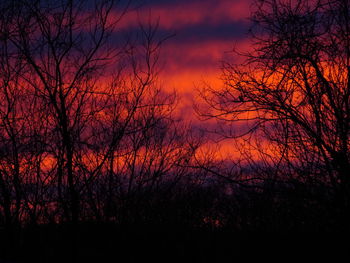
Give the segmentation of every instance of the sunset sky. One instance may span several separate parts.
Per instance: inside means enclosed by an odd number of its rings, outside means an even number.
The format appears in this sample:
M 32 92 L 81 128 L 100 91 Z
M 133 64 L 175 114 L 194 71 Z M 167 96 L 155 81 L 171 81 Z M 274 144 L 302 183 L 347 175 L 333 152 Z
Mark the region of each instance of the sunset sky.
M 181 105 L 179 110 L 182 112 L 183 117 L 192 116 L 192 107 L 195 87 L 200 86 L 204 82 L 214 85 L 221 85 L 220 76 L 220 64 L 222 60 L 233 60 L 231 51 L 233 47 L 243 50 L 248 46 L 247 32 L 249 25 L 248 17 L 249 17 L 252 0 L 145 0 L 140 2 L 139 8 L 132 9 L 124 19 L 121 26 L 127 28 L 138 28 L 138 20 L 146 24 L 150 16 L 154 20 L 159 19 L 159 34 L 164 36 L 175 35 L 164 43 L 162 50 L 162 58 L 164 65 L 160 76 L 165 88 L 169 90 L 176 90 L 181 97 Z
M 282 247 L 296 250 L 289 244 L 261 246 L 262 239 L 252 243 L 254 233 L 350 233 L 350 0 L 0 0 L 0 262 L 113 262 L 196 262 L 233 262 L 240 253 L 245 259 L 251 251 L 273 254 Z M 320 239 L 313 250 L 304 241 L 300 245 L 309 251 L 330 250 L 327 244 Z M 344 246 L 334 244 L 340 251 L 347 251 Z

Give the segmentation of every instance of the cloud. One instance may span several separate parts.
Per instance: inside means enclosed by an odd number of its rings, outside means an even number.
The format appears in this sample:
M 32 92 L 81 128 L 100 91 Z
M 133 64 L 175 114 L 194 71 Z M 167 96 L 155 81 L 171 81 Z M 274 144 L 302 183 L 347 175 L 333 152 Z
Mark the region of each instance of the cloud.
M 177 30 L 196 25 L 207 25 L 216 26 L 231 22 L 243 21 L 247 21 L 250 13 L 251 0 L 222 0 L 186 1 L 182 0 L 174 1 L 166 1 L 148 0 L 146 4 L 137 9 L 133 9 L 128 13 L 119 26 L 122 28 L 136 27 L 140 22 L 143 24 L 148 23 L 151 16 L 152 20 L 159 18 L 159 25 L 161 29 Z
M 161 70 L 160 78 L 166 90 L 176 90 L 182 99 L 179 106 L 179 113 L 187 119 L 196 119 L 192 108 L 196 93 L 195 88 L 206 82 L 214 86 L 222 85 L 220 65 L 223 60 L 235 59 L 230 52 L 235 47 L 240 50 L 248 50 L 250 43 L 246 33 L 250 25 L 249 19 L 251 0 L 155 0 L 146 0 L 138 9 L 134 9 L 126 15 L 118 26 L 119 30 L 128 30 L 136 32 L 141 24 L 145 25 L 155 23 L 159 18 L 158 35 L 167 36 L 175 33 L 175 36 L 167 40 L 162 47 L 161 60 Z

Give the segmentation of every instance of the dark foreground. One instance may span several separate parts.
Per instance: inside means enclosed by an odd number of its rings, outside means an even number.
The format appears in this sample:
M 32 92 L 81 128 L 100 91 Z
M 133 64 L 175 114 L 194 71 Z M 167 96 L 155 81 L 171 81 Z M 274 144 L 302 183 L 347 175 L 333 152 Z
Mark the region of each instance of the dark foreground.
M 122 207 L 115 215 L 119 215 L 119 219 L 112 222 L 81 218 L 80 223 L 42 224 L 24 224 L 20 227 L 0 225 L 0 263 L 53 262 L 123 262 L 221 262 L 242 262 L 256 257 L 260 263 L 263 259 L 277 259 L 280 263 L 291 259 L 295 262 L 305 261 L 314 262 L 318 258 L 327 259 L 331 262 L 343 262 L 343 258 L 349 258 L 349 228 L 350 224 L 349 209 L 336 199 L 331 198 L 323 193 L 319 195 L 307 195 L 295 190 L 291 191 L 284 190 L 279 194 L 274 195 L 254 191 L 239 195 L 223 196 L 221 191 L 197 190 L 191 187 L 191 191 L 178 191 L 170 199 L 163 195 L 154 198 L 141 196 L 137 204 Z
M 282 262 L 286 260 L 308 260 L 313 261 L 318 257 L 335 261 L 339 258 L 349 258 L 349 241 L 345 233 L 330 234 L 289 232 L 283 233 L 245 233 L 219 229 L 190 229 L 185 227 L 175 226 L 162 227 L 158 226 L 119 226 L 108 224 L 85 223 L 73 228 L 68 225 L 45 226 L 33 227 L 21 230 L 19 243 L 10 245 L 8 241 L 4 239 L 4 230 L 1 234 L 1 262 L 238 262 L 255 258 L 260 259 L 273 259 Z

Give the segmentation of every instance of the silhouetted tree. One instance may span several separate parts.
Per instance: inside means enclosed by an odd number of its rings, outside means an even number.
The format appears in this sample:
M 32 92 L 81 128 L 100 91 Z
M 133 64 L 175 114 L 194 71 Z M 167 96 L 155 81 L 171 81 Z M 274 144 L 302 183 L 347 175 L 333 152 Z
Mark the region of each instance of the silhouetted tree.
M 130 35 L 127 39 L 117 34 L 117 26 L 127 10 L 130 2 L 108 1 L 5 1 L 1 3 L 0 32 L 1 71 L 0 108 L 0 210 L 4 224 L 32 224 L 69 222 L 76 226 L 80 220 L 115 221 L 124 217 L 118 207 L 133 207 L 134 212 L 140 206 L 136 204 L 145 192 L 154 193 L 164 187 L 168 189 L 191 172 L 188 165 L 201 142 L 189 138 L 190 130 L 180 121 L 173 117 L 177 99 L 176 94 L 163 91 L 158 80 L 160 47 L 166 38 L 157 36 L 157 22 L 140 26 L 139 33 Z
M 241 54 L 246 60 L 240 65 L 228 62 L 223 64 L 223 76 L 225 84 L 224 89 L 205 88 L 201 95 L 209 107 L 201 111 L 202 116 L 219 119 L 225 126 L 233 125 L 225 135 L 245 144 L 245 149 L 251 150 L 247 160 L 252 164 L 257 159 L 255 168 L 263 171 L 262 167 L 273 167 L 274 172 L 270 169 L 266 174 L 260 174 L 259 179 L 294 180 L 315 186 L 324 185 L 331 187 L 343 209 L 349 209 L 350 177 L 349 141 L 350 129 L 350 78 L 350 18 L 350 4 L 348 0 L 322 0 L 310 1 L 256 0 L 251 18 L 252 26 L 250 33 L 252 44 L 252 51 Z
M 173 115 L 177 100 L 176 94 L 164 91 L 158 80 L 160 48 L 166 38 L 157 36 L 157 23 L 140 26 L 138 33 L 132 33 L 126 38 L 118 34 L 118 23 L 123 17 L 129 6 L 129 1 L 40 1 L 21 1 L 3 1 L 0 5 L 0 203 L 0 223 L 8 232 L 8 237 L 18 241 L 22 235 L 12 229 L 20 230 L 21 226 L 68 223 L 69 250 L 75 256 L 77 251 L 79 227 L 82 222 L 143 222 L 155 217 L 162 195 L 167 195 L 170 201 L 172 190 L 194 174 L 189 165 L 201 142 L 190 138 L 191 130 Z M 14 243 L 7 242 L 11 248 Z

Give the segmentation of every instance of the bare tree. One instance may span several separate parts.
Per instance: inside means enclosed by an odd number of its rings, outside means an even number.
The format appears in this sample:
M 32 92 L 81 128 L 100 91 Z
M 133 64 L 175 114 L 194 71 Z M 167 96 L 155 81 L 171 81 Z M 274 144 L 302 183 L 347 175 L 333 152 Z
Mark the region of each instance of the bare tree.
M 160 48 L 166 37 L 157 36 L 157 22 L 140 26 L 139 32 L 126 39 L 117 34 L 117 25 L 124 15 L 129 5 L 128 1 L 118 6 L 119 1 L 20 1 L 6 1 L 2 3 L 1 30 L 1 77 L 0 131 L 1 153 L 0 163 L 1 211 L 6 222 L 31 223 L 51 223 L 70 222 L 75 225 L 81 220 L 110 220 L 117 217 L 115 209 L 121 199 L 128 200 L 145 191 L 157 191 L 162 183 L 173 185 L 183 176 L 188 175 L 188 165 L 200 143 L 189 142 L 187 128 L 172 116 L 177 102 L 177 94 L 163 91 L 158 79 Z
M 350 3 L 346 0 L 287 1 L 281 0 L 260 0 L 256 2 L 251 19 L 253 25 L 251 31 L 253 51 L 241 55 L 245 57 L 244 64 L 238 65 L 229 62 L 223 64 L 223 77 L 226 85 L 223 89 L 205 88 L 201 95 L 209 107 L 201 111 L 202 117 L 215 118 L 226 124 L 232 125 L 230 131 L 224 135 L 233 138 L 238 138 L 253 147 L 260 156 L 260 160 L 275 168 L 280 180 L 296 179 L 300 182 L 327 185 L 333 188 L 341 203 L 349 208 L 350 166 L 349 152 L 350 112 L 349 102 L 350 86 L 350 53 L 349 49 L 350 19 Z M 252 138 L 258 138 L 257 144 L 253 142 Z

